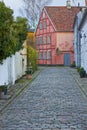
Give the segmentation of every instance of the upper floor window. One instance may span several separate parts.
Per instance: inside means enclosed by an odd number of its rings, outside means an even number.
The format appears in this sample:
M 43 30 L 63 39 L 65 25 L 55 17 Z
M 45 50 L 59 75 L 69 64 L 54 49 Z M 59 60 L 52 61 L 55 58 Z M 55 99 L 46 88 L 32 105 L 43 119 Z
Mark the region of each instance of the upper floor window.
M 48 51 L 47 54 L 47 59 L 51 59 L 51 51 Z
M 46 21 L 43 21 L 43 28 L 46 29 L 47 25 Z
M 40 26 L 39 24 L 40 29 L 42 29 L 42 22 L 40 22 Z
M 42 42 L 42 37 L 39 37 L 39 44 L 42 44 L 43 40 Z
M 43 43 L 46 44 L 46 36 L 44 36 L 43 39 Z
M 43 59 L 43 52 L 40 52 L 39 55 L 39 59 Z
M 43 52 L 43 58 L 44 60 L 47 59 L 47 52 Z
M 51 36 L 47 36 L 47 43 L 51 43 Z

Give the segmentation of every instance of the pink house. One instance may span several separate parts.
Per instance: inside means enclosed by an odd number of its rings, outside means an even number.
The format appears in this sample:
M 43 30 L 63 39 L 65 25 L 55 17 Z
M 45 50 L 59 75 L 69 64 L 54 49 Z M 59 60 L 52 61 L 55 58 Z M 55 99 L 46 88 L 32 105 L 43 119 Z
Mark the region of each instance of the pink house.
M 73 27 L 74 19 L 77 13 L 78 13 L 80 9 L 79 7 L 75 7 L 57 6 L 47 6 L 43 8 L 36 31 L 35 35 L 36 39 L 36 48 L 38 52 L 38 64 L 41 65 L 62 65 L 69 66 L 72 62 L 73 64 L 74 58 L 74 53 L 73 42 L 74 38 Z

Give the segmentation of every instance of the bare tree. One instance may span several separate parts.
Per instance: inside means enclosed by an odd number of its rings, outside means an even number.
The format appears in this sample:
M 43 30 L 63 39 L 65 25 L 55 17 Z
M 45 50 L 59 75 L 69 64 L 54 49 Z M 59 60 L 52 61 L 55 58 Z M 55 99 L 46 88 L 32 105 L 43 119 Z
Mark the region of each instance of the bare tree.
M 72 0 L 72 1 L 74 4 L 75 6 L 76 2 L 75 4 L 76 0 Z
M 25 11 L 21 10 L 22 14 L 26 14 L 27 19 L 28 17 L 29 22 L 31 25 L 31 26 L 35 27 L 35 26 L 38 22 L 38 20 L 40 16 L 42 10 L 45 5 L 47 5 L 53 1 L 51 0 L 22 0 L 24 3 L 24 7 L 23 5 L 24 10 Z

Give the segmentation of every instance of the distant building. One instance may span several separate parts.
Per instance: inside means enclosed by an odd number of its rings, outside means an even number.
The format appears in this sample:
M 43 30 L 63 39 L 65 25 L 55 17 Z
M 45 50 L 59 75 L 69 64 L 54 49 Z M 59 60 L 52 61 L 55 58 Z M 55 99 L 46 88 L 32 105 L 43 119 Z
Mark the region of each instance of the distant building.
M 38 64 L 43 65 L 62 65 L 69 66 L 72 62 L 73 64 L 74 58 L 74 51 L 73 42 L 74 38 L 73 27 L 75 17 L 78 12 L 79 12 L 80 8 L 78 7 L 71 7 L 69 2 L 68 4 L 67 2 L 67 6 L 46 6 L 42 11 L 41 16 L 39 20 L 35 35 L 36 39 L 36 48 L 38 52 Z

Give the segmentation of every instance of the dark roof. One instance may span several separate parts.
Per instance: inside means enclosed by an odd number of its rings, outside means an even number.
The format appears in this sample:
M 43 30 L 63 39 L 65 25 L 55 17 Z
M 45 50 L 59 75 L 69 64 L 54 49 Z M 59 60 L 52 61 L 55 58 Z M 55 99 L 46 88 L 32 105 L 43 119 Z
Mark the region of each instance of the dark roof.
M 80 7 L 71 7 L 70 9 L 65 6 L 46 6 L 45 8 L 47 13 L 55 27 L 57 31 L 73 31 L 73 25 L 76 14 L 80 11 Z

